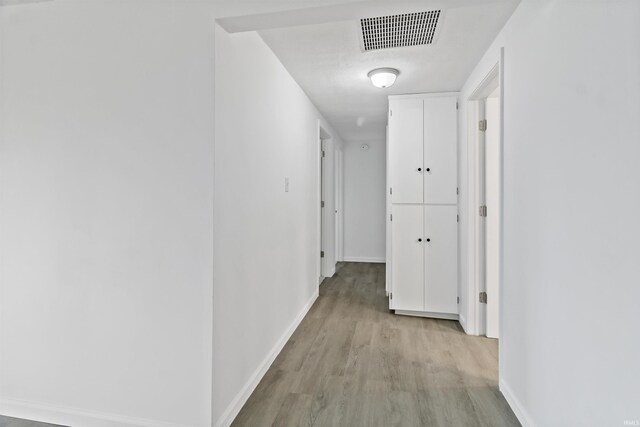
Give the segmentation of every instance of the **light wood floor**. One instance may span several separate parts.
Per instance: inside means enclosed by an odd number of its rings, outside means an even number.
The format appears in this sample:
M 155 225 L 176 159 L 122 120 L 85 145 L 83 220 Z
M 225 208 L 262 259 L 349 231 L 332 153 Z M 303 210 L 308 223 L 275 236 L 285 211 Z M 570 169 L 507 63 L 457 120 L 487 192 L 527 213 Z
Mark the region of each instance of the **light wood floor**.
M 234 421 L 233 426 L 442 426 L 450 427 L 479 426 L 519 426 L 517 419 L 498 390 L 497 381 L 497 341 L 465 335 L 457 322 L 399 316 L 389 313 L 384 287 L 384 264 L 341 263 L 334 277 L 325 281 L 320 288 L 320 296 Z M 0 427 L 46 427 L 50 425 L 0 416 Z
M 33 421 L 2 416 L 0 416 L 0 427 L 63 427 L 50 424 Z
M 320 296 L 255 390 L 235 420 L 233 426 L 488 426 L 519 426 L 518 421 L 497 388 L 497 340 L 465 335 L 458 322 L 392 315 L 389 311 L 384 285 L 385 264 L 341 263 L 334 277 L 324 281 L 320 288 Z

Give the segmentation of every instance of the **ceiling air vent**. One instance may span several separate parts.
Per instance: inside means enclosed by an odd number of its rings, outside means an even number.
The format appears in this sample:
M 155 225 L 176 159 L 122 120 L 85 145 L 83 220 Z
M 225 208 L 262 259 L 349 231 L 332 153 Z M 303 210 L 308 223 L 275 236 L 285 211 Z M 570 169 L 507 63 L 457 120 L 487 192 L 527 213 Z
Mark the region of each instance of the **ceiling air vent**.
M 440 10 L 433 11 L 403 14 L 379 17 L 361 19 L 360 21 L 362 32 L 362 46 L 364 52 L 381 49 L 393 48 L 410 46 L 425 45 L 433 43 L 436 33 L 437 25 L 441 14 Z

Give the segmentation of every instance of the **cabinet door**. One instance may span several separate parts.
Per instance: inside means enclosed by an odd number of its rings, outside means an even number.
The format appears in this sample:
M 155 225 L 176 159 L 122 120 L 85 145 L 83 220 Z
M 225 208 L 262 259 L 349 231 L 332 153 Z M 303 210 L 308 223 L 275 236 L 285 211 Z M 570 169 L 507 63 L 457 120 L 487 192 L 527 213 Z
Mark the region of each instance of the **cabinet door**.
M 392 203 L 423 203 L 423 99 L 391 99 L 389 117 L 389 161 L 390 185 L 393 191 L 392 198 Z
M 425 311 L 432 312 L 458 314 L 457 301 L 458 292 L 457 287 L 457 206 L 424 206 L 425 236 Z
M 424 99 L 424 203 L 431 204 L 457 204 L 457 110 L 456 106 L 457 98 L 453 97 L 434 97 Z
M 392 298 L 390 303 L 391 309 L 420 311 L 424 311 L 424 261 L 423 206 L 417 205 L 392 205 L 392 246 L 391 255 L 393 267 L 392 272 Z

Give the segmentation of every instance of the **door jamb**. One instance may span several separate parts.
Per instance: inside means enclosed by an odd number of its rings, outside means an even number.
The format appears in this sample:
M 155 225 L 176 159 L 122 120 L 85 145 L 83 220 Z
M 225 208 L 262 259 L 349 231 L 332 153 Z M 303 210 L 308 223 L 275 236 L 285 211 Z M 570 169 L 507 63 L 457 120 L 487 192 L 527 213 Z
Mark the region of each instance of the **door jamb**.
M 343 201 L 344 159 L 344 153 L 342 149 L 338 144 L 334 144 L 335 151 L 334 160 L 334 175 L 335 216 L 335 257 L 336 262 L 342 262 L 344 257 L 344 232 Z
M 322 208 L 323 194 L 323 141 L 327 140 L 332 138 L 331 134 L 324 128 L 320 120 L 318 120 L 318 146 L 317 157 L 318 161 L 317 165 L 318 169 L 317 174 L 318 185 L 317 186 L 317 208 L 319 213 L 318 217 L 317 232 L 318 239 L 317 262 L 317 275 L 320 283 L 322 283 L 324 276 L 324 263 L 321 254 L 323 247 L 323 236 L 325 232 L 323 228 L 323 220 L 324 213 Z
M 470 283 L 468 295 L 469 301 L 468 307 L 470 314 L 474 321 L 474 326 L 470 332 L 480 336 L 486 334 L 486 305 L 479 302 L 479 294 L 486 290 L 485 275 L 485 267 L 484 228 L 479 215 L 479 206 L 484 200 L 484 190 L 483 186 L 484 177 L 479 174 L 484 174 L 483 163 L 484 150 L 481 150 L 484 136 L 478 129 L 478 121 L 484 119 L 484 100 L 496 87 L 500 87 L 500 160 L 501 170 L 504 170 L 504 84 L 503 80 L 504 72 L 504 52 L 501 48 L 499 59 L 467 99 L 469 148 L 473 150 L 469 155 L 470 176 L 474 179 L 473 186 L 469 186 L 470 194 L 468 204 L 471 220 L 469 225 L 473 228 L 468 242 Z M 499 236 L 499 308 L 499 336 L 502 341 L 503 309 L 503 223 L 504 219 L 503 212 L 504 179 L 502 172 L 499 187 L 500 213 Z M 499 362 L 502 366 L 502 356 Z

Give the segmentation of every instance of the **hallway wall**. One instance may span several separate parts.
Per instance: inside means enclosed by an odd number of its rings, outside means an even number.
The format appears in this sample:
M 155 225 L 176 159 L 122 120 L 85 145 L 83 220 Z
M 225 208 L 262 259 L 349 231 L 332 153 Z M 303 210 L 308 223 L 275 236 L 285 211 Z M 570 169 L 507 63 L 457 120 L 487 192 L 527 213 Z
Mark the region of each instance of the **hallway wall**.
M 367 262 L 384 262 L 386 254 L 386 225 L 385 221 L 386 209 L 386 150 L 384 140 L 375 141 L 350 141 L 345 145 L 344 156 L 344 261 Z M 369 147 L 368 151 L 361 150 L 361 145 L 366 143 Z
M 637 392 L 640 375 L 636 358 L 640 351 L 636 324 L 640 294 L 640 224 L 637 217 L 640 210 L 640 121 L 640 2 L 633 0 L 610 2 L 594 0 L 580 1 L 523 1 L 466 83 L 462 93 L 465 100 L 499 58 L 499 49 L 504 45 L 504 260 L 502 337 L 500 342 L 501 388 L 525 426 L 602 425 L 622 425 L 625 420 L 640 420 Z M 474 156 L 473 147 L 462 144 L 462 164 Z M 472 219 L 476 207 L 462 204 L 463 218 Z M 462 190 L 466 196 L 474 181 L 465 175 Z M 462 110 L 461 135 L 467 135 L 466 110 Z M 462 282 L 467 291 L 472 282 Z
M 319 266 L 319 120 L 329 133 L 336 135 L 273 53 L 256 33 L 229 34 L 217 26 L 216 33 L 216 103 L 215 184 L 214 294 L 213 415 L 214 425 L 227 425 L 232 420 L 318 294 Z M 290 177 L 290 192 L 284 192 L 284 177 Z
M 0 7 L 0 413 L 59 424 L 91 427 L 120 426 L 212 426 L 214 149 L 214 17 L 299 8 L 299 1 L 265 2 L 236 2 L 63 0 Z M 231 144 L 230 164 L 236 165 L 239 179 L 233 183 L 242 210 L 233 212 L 252 226 L 276 224 L 267 242 L 264 234 L 243 235 L 225 249 L 216 252 L 238 278 L 224 282 L 241 290 L 248 283 L 259 288 L 254 301 L 263 305 L 247 330 L 262 335 L 234 354 L 240 365 L 253 363 L 274 345 L 267 341 L 283 334 L 317 288 L 316 265 L 306 245 L 314 243 L 315 218 L 306 207 L 296 214 L 281 214 L 272 204 L 260 205 L 260 194 L 239 191 L 250 176 L 257 188 L 265 181 L 280 193 L 284 170 L 291 165 L 291 199 L 278 198 L 283 210 L 316 194 L 307 180 L 310 153 L 299 148 L 317 132 L 317 113 L 272 58 L 264 62 L 266 49 L 258 42 L 258 66 L 266 64 L 285 99 L 244 91 L 241 106 L 261 108 L 273 119 L 274 126 L 258 130 L 292 129 L 283 143 L 277 140 L 282 133 L 260 135 L 249 144 Z M 291 149 L 275 183 L 258 152 L 269 158 L 281 149 Z M 217 322 L 224 328 L 252 306 L 230 296 L 221 305 L 242 307 Z M 234 244 L 256 249 L 248 256 L 232 260 Z M 222 393 L 221 406 L 239 391 L 227 382 Z M 243 126 L 248 128 L 252 117 L 237 109 L 234 113 L 247 118 Z M 307 6 L 324 4 L 323 0 L 308 0 Z M 274 283 L 285 283 L 288 289 L 269 287 Z M 282 275 L 274 274 L 271 266 L 281 266 Z M 304 131 L 290 123 L 300 118 Z M 261 270 L 263 260 L 269 258 L 270 266 Z M 264 76 L 256 70 L 257 82 Z
M 213 202 L 213 130 L 212 27 L 210 7 L 201 3 L 167 2 L 56 1 L 0 7 L 1 72 L 0 76 L 0 413 L 67 425 L 90 426 L 210 426 Z

